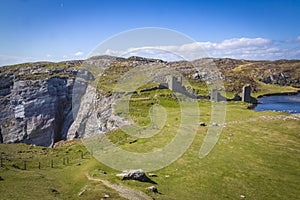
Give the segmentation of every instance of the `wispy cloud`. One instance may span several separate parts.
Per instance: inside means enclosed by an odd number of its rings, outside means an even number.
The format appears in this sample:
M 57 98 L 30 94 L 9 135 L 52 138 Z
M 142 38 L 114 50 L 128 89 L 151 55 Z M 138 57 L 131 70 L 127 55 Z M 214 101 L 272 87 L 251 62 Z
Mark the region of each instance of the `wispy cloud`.
M 14 56 L 4 55 L 0 55 L 0 66 L 10 65 L 15 64 L 29 62 L 37 61 L 40 59 L 29 57 Z
M 167 51 L 164 53 L 166 60 L 175 60 L 179 57 L 184 58 L 187 60 L 191 60 L 203 57 L 227 57 L 239 59 L 272 59 L 270 60 L 279 59 L 300 59 L 300 37 L 293 40 L 293 42 L 289 41 L 282 42 L 269 39 L 265 38 L 236 38 L 225 40 L 221 42 L 217 43 L 211 42 L 197 42 L 186 44 L 179 46 L 150 46 L 135 48 L 130 48 L 125 50 L 119 51 L 121 50 L 115 51 L 109 48 L 104 54 L 119 56 L 130 55 L 146 54 L 147 52 L 150 56 L 155 56 L 155 51 L 159 52 L 158 55 L 161 56 L 163 55 L 162 51 Z M 148 52 L 152 51 L 152 53 Z
M 79 51 L 75 53 L 74 56 L 82 56 L 84 53 L 80 51 Z
M 158 58 L 169 61 L 180 60 L 184 59 L 188 60 L 192 60 L 204 57 L 216 57 L 220 58 L 225 57 L 240 59 L 260 60 L 262 59 L 266 60 L 285 59 L 300 59 L 300 36 L 293 39 L 278 41 L 266 38 L 235 38 L 229 39 L 219 42 L 198 42 L 190 43 L 179 46 L 145 46 L 120 50 L 108 49 L 104 52 L 102 54 L 127 57 L 135 55 L 141 56 Z M 59 56 L 48 53 L 44 57 L 37 58 L 17 56 L 0 55 L 0 66 L 28 62 L 47 60 L 52 61 L 59 61 L 73 59 L 82 59 L 85 54 L 81 51 L 76 52 Z
M 72 53 L 60 56 L 55 55 L 48 53 L 43 56 L 35 58 L 31 57 L 23 56 L 18 56 L 4 55 L 0 55 L 0 66 L 11 65 L 20 63 L 31 62 L 45 61 L 56 62 L 67 60 L 78 59 L 82 59 L 82 57 L 84 54 L 83 52 L 79 51 L 75 53 Z

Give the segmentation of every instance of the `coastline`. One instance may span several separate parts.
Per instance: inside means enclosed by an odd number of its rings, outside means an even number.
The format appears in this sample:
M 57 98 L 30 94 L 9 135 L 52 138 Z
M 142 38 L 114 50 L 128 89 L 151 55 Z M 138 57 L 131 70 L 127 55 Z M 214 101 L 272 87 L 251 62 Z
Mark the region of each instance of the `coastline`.
M 284 95 L 285 96 L 294 95 L 298 95 L 296 94 L 300 93 L 300 90 L 298 90 L 294 92 L 283 92 L 269 93 L 264 94 L 260 95 L 259 95 L 256 97 L 257 99 L 262 97 L 269 96 Z
M 258 104 L 253 105 L 255 104 L 253 104 L 247 107 L 249 109 L 255 109 L 255 107 L 259 106 L 257 105 L 262 103 L 260 101 L 259 103 L 259 98 L 270 96 L 282 96 L 280 97 L 289 96 L 296 96 L 300 94 L 300 90 L 292 92 L 280 92 L 272 93 L 261 95 L 260 94 L 257 98 L 258 100 Z M 280 112 L 284 112 L 292 115 L 295 114 L 300 115 L 299 110 L 295 109 L 297 110 L 289 110 L 290 108 L 286 110 L 280 110 L 282 109 L 276 110 L 275 107 L 273 111 Z M 255 110 L 257 111 L 270 110 L 272 109 L 267 108 L 266 110 L 265 108 L 261 110 Z M 268 104 L 267 102 L 266 104 Z M 290 112 L 291 111 L 293 112 Z

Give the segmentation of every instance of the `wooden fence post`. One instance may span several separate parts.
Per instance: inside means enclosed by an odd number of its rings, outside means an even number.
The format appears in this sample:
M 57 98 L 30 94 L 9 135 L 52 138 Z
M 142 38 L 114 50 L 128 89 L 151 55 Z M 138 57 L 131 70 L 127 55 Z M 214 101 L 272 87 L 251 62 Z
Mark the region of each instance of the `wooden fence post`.
M 51 160 L 51 168 L 53 168 L 53 160 Z

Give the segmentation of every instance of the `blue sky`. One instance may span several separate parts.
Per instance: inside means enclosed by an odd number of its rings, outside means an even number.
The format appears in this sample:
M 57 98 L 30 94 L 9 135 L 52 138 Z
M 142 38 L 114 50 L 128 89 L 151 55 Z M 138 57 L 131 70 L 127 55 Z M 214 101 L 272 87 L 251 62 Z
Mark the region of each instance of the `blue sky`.
M 54 61 L 86 58 L 97 45 L 113 35 L 131 29 L 145 27 L 159 27 L 171 29 L 181 32 L 189 36 L 199 43 L 212 57 L 227 57 L 251 59 L 300 59 L 300 1 L 253 0 L 249 1 L 243 0 L 213 1 L 139 0 L 109 0 L 86 1 L 76 0 L 0 0 L 0 65 L 29 61 L 44 60 Z

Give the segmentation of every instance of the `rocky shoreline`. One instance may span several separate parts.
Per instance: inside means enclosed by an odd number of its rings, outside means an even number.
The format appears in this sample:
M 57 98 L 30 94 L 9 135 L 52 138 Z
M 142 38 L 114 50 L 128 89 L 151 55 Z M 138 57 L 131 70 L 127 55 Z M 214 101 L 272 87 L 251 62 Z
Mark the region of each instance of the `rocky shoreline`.
M 267 96 L 271 96 L 284 95 L 282 96 L 296 95 L 300 93 L 300 90 L 293 92 L 283 92 L 269 93 L 257 96 L 257 98 L 259 98 Z

